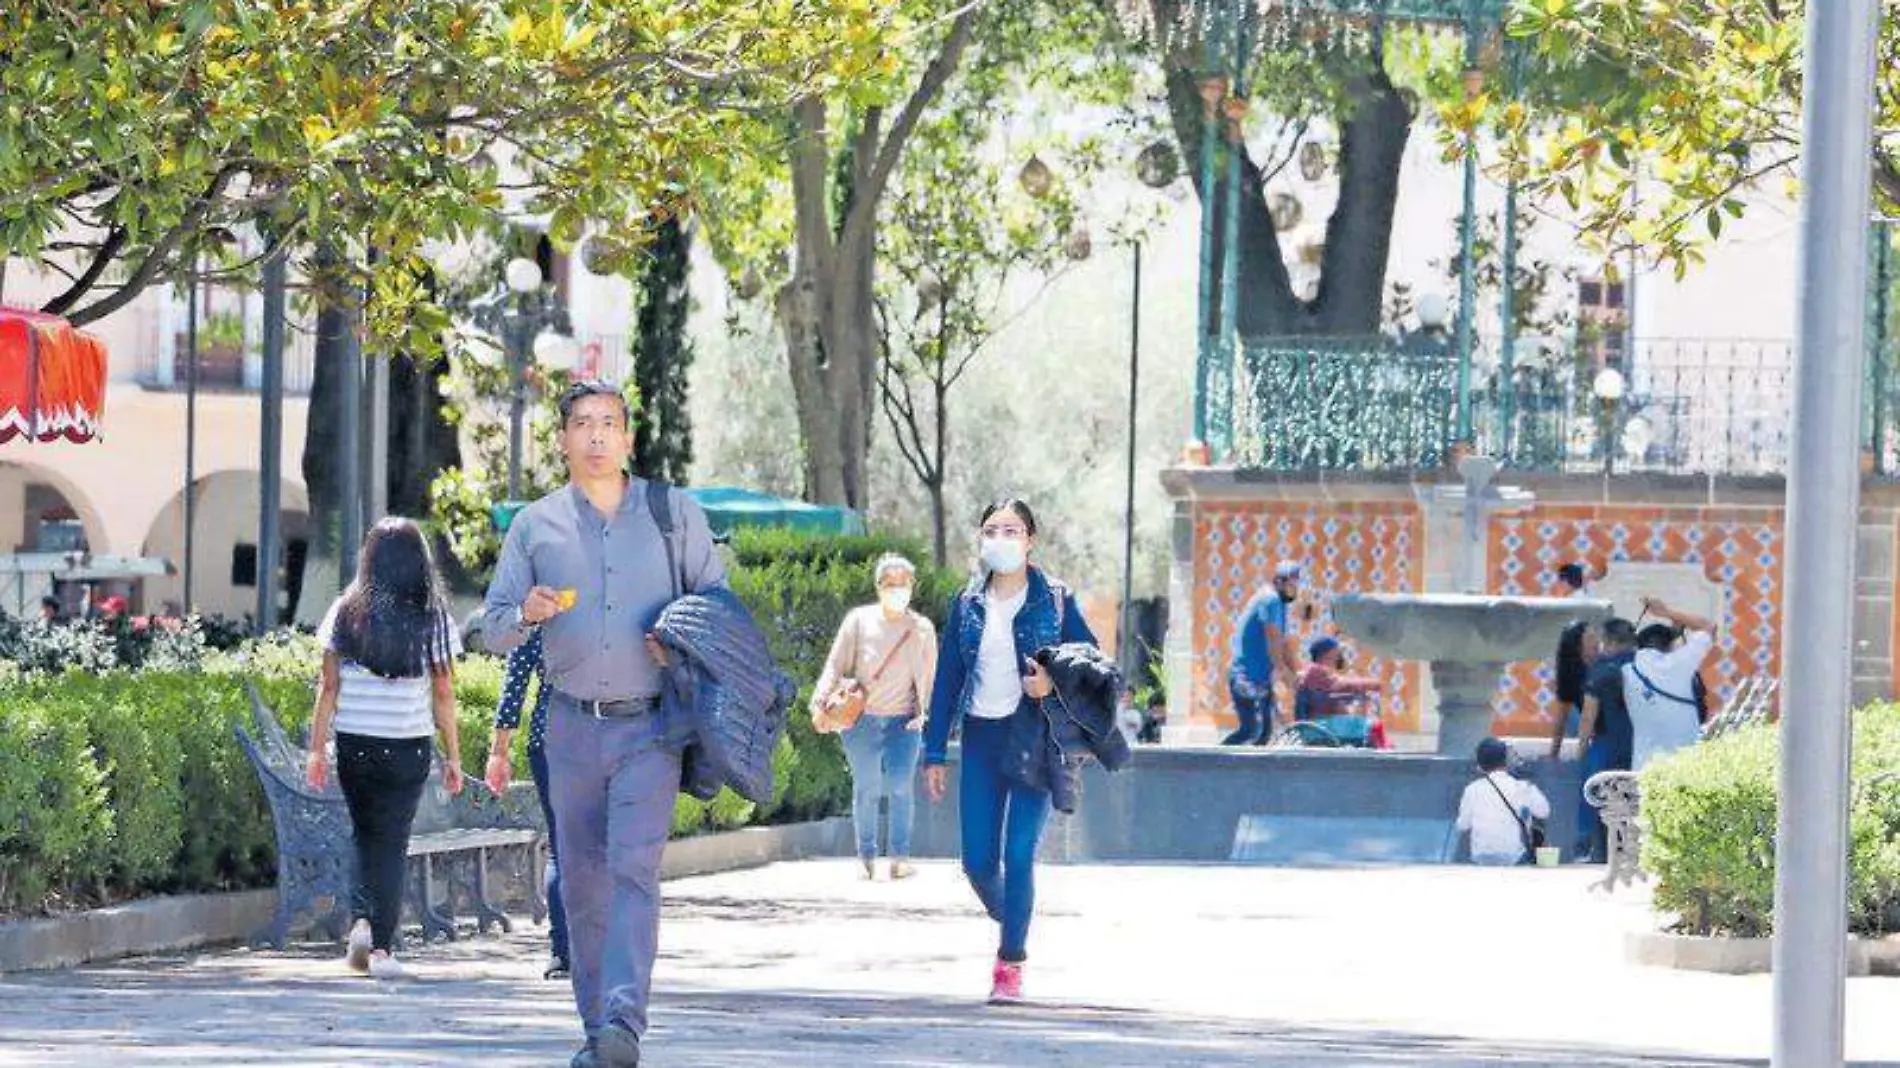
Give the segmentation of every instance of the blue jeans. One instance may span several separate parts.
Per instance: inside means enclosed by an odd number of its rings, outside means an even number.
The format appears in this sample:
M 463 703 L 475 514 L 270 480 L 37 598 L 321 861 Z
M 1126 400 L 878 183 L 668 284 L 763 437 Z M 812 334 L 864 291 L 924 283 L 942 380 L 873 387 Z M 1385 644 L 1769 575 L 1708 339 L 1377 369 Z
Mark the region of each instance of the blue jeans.
M 657 952 L 661 900 L 660 869 L 681 778 L 681 751 L 667 740 L 664 715 L 655 713 L 626 718 L 595 718 L 558 691 L 551 698 L 546 746 L 550 774 L 549 795 L 559 818 L 558 846 L 562 872 L 562 893 L 570 930 L 572 982 L 584 1029 L 591 1037 L 613 1023 L 639 1034 L 646 1033 L 652 974 Z
M 1257 686 L 1259 696 L 1248 696 L 1249 691 L 1256 688 L 1237 672 L 1231 672 L 1228 679 L 1232 703 L 1239 720 L 1239 727 L 1223 739 L 1221 745 L 1261 745 L 1270 740 L 1275 726 L 1276 712 L 1271 679 Z
M 550 947 L 552 955 L 564 961 L 569 960 L 569 945 L 566 913 L 561 894 L 561 881 L 558 850 L 556 846 L 556 818 L 550 798 L 549 777 L 545 747 L 530 745 L 527 754 L 533 780 L 544 816 L 550 850 L 550 859 L 544 876 L 550 931 Z
M 889 797 L 889 855 L 894 858 L 908 858 L 913 821 L 914 783 L 922 746 L 922 732 L 909 729 L 909 717 L 865 715 L 841 736 L 854 784 L 852 813 L 859 857 L 869 861 L 877 856 L 878 809 L 880 797 Z
M 1593 806 L 1585 798 L 1579 800 L 1578 821 L 1578 838 L 1574 855 L 1578 859 L 1588 858 L 1591 862 L 1602 863 L 1607 859 L 1607 841 L 1599 810 Z M 1610 769 L 1614 762 L 1612 754 L 1613 743 L 1599 735 L 1592 742 L 1583 755 L 1583 781 L 1586 785 L 1590 778 L 1600 772 Z
M 959 791 L 962 859 L 964 871 L 989 915 L 1002 926 L 998 958 L 1012 963 L 1026 960 L 1026 942 L 1034 904 L 1034 863 L 1040 835 L 1048 817 L 1051 797 L 1002 775 L 1002 756 L 1009 741 L 1008 721 L 964 717 Z

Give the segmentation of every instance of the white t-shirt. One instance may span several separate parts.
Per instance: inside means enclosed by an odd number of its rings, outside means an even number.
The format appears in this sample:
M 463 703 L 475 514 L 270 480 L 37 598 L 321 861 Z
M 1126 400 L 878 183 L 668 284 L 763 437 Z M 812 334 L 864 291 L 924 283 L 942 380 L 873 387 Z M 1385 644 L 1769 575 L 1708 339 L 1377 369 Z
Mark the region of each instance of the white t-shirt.
M 1016 711 L 1024 695 L 1022 682 L 1023 666 L 1018 659 L 1012 623 L 1026 601 L 1026 588 L 1007 600 L 1000 600 L 992 594 L 987 595 L 986 619 L 978 656 L 976 686 L 969 714 L 977 719 L 1005 719 Z
M 428 673 L 406 678 L 387 678 L 377 675 L 346 659 L 339 664 L 339 686 L 335 730 L 340 733 L 395 739 L 427 738 L 434 735 L 432 681 Z M 434 634 L 428 654 L 433 664 L 448 664 L 462 653 L 459 633 L 447 613 L 438 613 Z M 341 598 L 330 607 L 316 635 L 323 650 L 336 653 L 336 621 Z
M 1633 728 L 1633 768 L 1639 770 L 1655 757 L 1695 744 L 1701 737 L 1701 724 L 1694 698 L 1694 678 L 1713 645 L 1713 636 L 1705 632 L 1690 631 L 1677 649 L 1667 652 L 1650 649 L 1636 651 L 1633 661 L 1622 669 L 1624 695 Z
M 1457 829 L 1470 832 L 1470 850 L 1472 857 L 1520 859 L 1524 853 L 1524 838 L 1518 815 L 1519 809 L 1528 809 L 1530 818 L 1547 819 L 1551 813 L 1548 798 L 1533 784 L 1516 778 L 1502 769 L 1467 784 L 1461 799 L 1457 820 Z

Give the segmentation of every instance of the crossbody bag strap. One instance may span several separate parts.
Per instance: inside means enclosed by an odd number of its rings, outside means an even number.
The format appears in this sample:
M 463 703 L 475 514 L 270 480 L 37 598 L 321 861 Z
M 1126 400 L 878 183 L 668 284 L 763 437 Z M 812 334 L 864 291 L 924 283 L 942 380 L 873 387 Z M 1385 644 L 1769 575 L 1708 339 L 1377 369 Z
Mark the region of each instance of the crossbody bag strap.
M 908 642 L 914 631 L 914 627 L 905 630 L 895 645 L 885 654 L 877 668 L 868 681 L 867 686 L 878 682 L 899 653 Z
M 1699 709 L 1700 707 L 1692 697 L 1686 698 L 1673 694 L 1657 685 L 1632 662 L 1628 665 L 1630 670 L 1643 685 L 1649 693 L 1663 697 L 1676 703 Z
M 1518 824 L 1525 847 L 1528 851 L 1533 836 L 1531 829 L 1519 812 L 1517 806 L 1513 805 L 1509 798 L 1491 775 L 1487 774 L 1483 777 L 1492 787 L 1510 812 L 1514 820 Z

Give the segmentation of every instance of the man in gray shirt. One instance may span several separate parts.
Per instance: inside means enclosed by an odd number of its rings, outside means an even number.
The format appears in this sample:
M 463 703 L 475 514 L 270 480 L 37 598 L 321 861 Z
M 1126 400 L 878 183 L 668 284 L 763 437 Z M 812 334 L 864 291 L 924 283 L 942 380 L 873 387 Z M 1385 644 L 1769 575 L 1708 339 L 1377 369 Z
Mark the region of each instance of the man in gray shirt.
M 560 399 L 560 442 L 570 474 L 570 484 L 521 510 L 510 527 L 485 603 L 484 638 L 490 651 L 505 652 L 541 630 L 550 702 L 546 750 L 570 934 L 572 981 L 588 1044 L 573 1058 L 573 1068 L 629 1068 L 639 1063 L 639 1038 L 644 1034 L 660 912 L 659 868 L 680 781 L 680 751 L 667 743 L 657 707 L 662 654 L 647 632 L 676 589 L 658 524 L 648 505 L 646 484 L 624 473 L 632 451 L 630 410 L 616 386 L 594 381 L 574 384 Z M 697 592 L 724 585 L 725 575 L 703 512 L 690 497 L 668 490 L 681 592 Z

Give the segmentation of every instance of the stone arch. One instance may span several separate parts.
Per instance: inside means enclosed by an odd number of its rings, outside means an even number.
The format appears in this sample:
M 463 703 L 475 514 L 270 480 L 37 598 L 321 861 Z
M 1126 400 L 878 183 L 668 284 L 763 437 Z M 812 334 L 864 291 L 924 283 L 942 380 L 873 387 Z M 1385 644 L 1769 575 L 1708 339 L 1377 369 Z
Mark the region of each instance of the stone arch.
M 192 606 L 184 606 L 184 490 L 174 493 L 150 523 L 143 545 L 144 555 L 168 559 L 174 564 L 174 574 L 145 580 L 143 606 L 148 612 L 163 612 L 172 607 L 193 607 L 200 615 L 239 618 L 255 613 L 256 526 L 261 493 L 261 475 L 254 469 L 227 469 L 204 475 L 196 481 Z M 286 479 L 281 484 L 281 516 L 284 553 L 279 595 L 288 595 L 287 582 L 301 577 L 302 547 L 308 544 L 311 526 L 307 490 L 301 483 Z
M 11 459 L 0 462 L 0 553 L 9 554 L 87 549 L 101 552 L 109 548 L 104 520 L 94 502 L 66 475 L 31 462 Z M 37 601 L 50 589 L 50 582 L 35 576 L 0 576 L 0 608 L 20 615 L 37 609 Z M 79 604 L 75 595 L 67 606 L 70 611 Z

